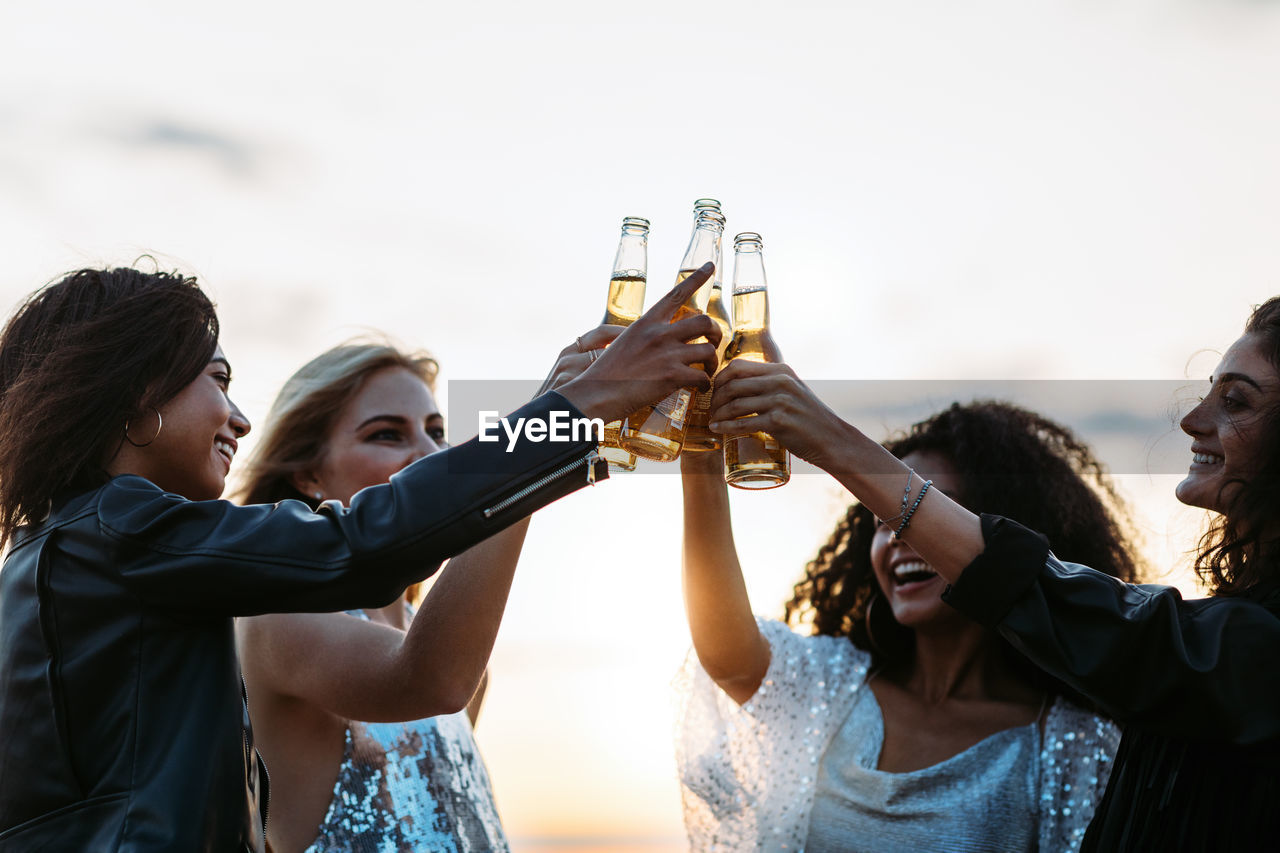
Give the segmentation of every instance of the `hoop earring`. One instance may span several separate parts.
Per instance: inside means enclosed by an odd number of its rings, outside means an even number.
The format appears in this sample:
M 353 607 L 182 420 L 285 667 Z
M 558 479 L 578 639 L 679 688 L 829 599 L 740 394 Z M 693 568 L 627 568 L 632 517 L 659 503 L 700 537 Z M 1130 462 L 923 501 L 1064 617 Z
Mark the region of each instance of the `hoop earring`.
M 127 420 L 124 429 L 124 438 L 133 446 L 139 448 L 147 447 L 157 439 L 162 429 L 163 425 L 162 417 L 157 408 L 150 406 L 149 408 L 156 414 L 158 423 L 156 431 L 148 441 L 141 443 L 134 441 L 129 434 L 130 421 Z
M 870 598 L 864 615 L 865 629 L 869 642 L 874 652 L 882 658 L 887 657 L 884 651 L 876 640 L 872 626 L 873 622 L 873 610 L 876 602 L 882 598 L 881 593 L 874 593 Z

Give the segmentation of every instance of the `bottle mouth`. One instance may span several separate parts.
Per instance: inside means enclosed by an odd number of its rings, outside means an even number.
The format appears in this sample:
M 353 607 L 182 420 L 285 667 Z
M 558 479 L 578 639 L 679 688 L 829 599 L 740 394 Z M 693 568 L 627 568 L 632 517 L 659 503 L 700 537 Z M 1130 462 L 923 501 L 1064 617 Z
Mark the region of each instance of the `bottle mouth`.
M 705 209 L 711 209 L 719 211 L 721 208 L 721 202 L 713 198 L 700 198 L 694 201 L 694 211 L 698 212 Z
M 640 228 L 646 231 L 650 229 L 650 220 L 640 217 L 628 216 L 623 219 L 622 228 Z
M 736 235 L 734 239 L 734 244 L 735 250 L 740 249 L 758 249 L 762 248 L 762 239 L 759 233 L 753 232 L 743 232 Z

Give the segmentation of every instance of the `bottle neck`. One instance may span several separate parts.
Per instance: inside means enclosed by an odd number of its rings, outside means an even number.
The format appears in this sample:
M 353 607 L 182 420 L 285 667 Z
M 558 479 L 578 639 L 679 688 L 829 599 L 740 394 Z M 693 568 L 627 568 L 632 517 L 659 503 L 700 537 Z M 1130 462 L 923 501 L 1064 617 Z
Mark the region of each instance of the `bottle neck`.
M 720 265 L 722 229 L 716 221 L 703 219 L 696 225 L 680 266 L 682 271 L 696 269 L 709 261 L 717 265 L 717 279 Z
M 747 247 L 739 246 L 735 248 L 733 286 L 734 294 L 746 290 L 764 290 L 767 286 L 767 278 L 765 272 L 762 253 L 758 247 Z
M 768 329 L 769 318 L 767 284 L 762 255 L 758 245 L 739 245 L 735 249 L 735 260 L 733 282 L 733 297 L 734 329 L 744 331 Z
M 612 277 L 647 278 L 647 230 L 624 227 L 615 258 Z

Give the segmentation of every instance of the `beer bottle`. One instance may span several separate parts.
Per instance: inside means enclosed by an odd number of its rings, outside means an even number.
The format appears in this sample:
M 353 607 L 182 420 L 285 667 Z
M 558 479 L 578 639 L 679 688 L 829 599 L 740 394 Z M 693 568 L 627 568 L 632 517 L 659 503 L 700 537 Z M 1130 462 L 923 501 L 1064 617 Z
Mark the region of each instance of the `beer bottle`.
M 646 406 L 629 416 L 623 425 L 620 443 L 622 448 L 640 457 L 666 462 L 672 461 L 678 457 L 683 445 L 687 418 L 694 393 L 693 388 L 680 388 L 656 404 Z M 708 261 L 715 261 L 717 248 L 723 232 L 724 218 L 717 210 L 704 208 L 698 210 L 693 232 L 677 275 L 677 285 Z M 713 278 L 692 294 L 678 310 L 672 320 L 674 322 L 705 310 L 713 282 Z M 694 342 L 706 341 L 701 337 Z
M 759 233 L 746 232 L 736 235 L 734 242 L 735 260 L 733 283 L 734 334 L 726 353 L 726 361 L 741 358 L 761 362 L 769 361 L 764 344 L 769 335 L 769 316 L 766 278 L 762 258 L 762 243 Z M 746 435 L 723 437 L 725 480 L 730 485 L 746 489 L 766 489 L 784 485 L 790 478 L 790 459 L 788 451 L 773 437 L 762 431 Z
M 683 452 L 720 450 L 722 437 L 708 428 L 712 392 L 710 388 L 705 391 L 696 391 L 691 403 L 683 448 Z M 717 238 L 715 246 L 715 274 L 705 312 L 720 327 L 721 339 L 717 347 L 717 372 L 724 363 L 724 355 L 730 341 L 732 328 L 728 309 L 722 293 L 722 263 L 721 240 Z M 725 221 L 718 201 L 711 199 L 699 199 L 695 204 L 695 213 L 701 210 L 712 211 L 719 216 L 722 227 Z
M 621 234 L 610 280 L 608 300 L 602 325 L 628 326 L 638 318 L 643 311 L 647 276 L 647 243 L 650 224 L 646 218 L 626 217 L 623 221 Z M 600 455 L 608 461 L 610 468 L 625 471 L 634 471 L 637 458 L 619 445 L 622 421 L 618 420 L 606 425 L 603 440 L 600 445 Z

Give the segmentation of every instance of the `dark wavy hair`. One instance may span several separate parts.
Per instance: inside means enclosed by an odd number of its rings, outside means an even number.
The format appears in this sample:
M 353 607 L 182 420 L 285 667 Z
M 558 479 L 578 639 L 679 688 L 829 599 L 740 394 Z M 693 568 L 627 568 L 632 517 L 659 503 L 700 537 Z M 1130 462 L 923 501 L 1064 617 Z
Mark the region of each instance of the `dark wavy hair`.
M 9 541 L 17 526 L 43 519 L 58 494 L 92 488 L 106 480 L 105 466 L 124 440 L 126 424 L 170 400 L 205 369 L 217 346 L 219 328 L 214 306 L 193 278 L 176 273 L 144 272 L 131 268 L 81 269 L 33 293 L 15 312 L 0 335 L 0 544 Z
M 964 493 L 948 495 L 973 512 L 1006 515 L 1047 536 L 1055 554 L 1065 560 L 1084 564 L 1126 581 L 1135 581 L 1139 572 L 1125 528 L 1131 525 L 1128 510 L 1089 447 L 1065 427 L 1024 408 L 998 401 L 977 401 L 966 405 L 956 404 L 911 427 L 907 433 L 884 444 L 899 459 L 913 452 L 934 452 L 946 458 L 956 469 Z M 869 629 L 867 618 L 873 599 L 880 594 L 869 555 L 877 520 L 865 506 L 855 502 L 807 569 L 785 608 L 785 619 L 794 626 L 811 620 L 814 634 L 849 637 L 856 646 L 870 652 L 876 664 L 901 662 L 914 652 L 914 632 L 894 620 L 889 606 L 874 607 L 875 625 Z M 1066 693 L 1061 685 L 1053 684 L 1009 647 L 1008 651 L 1027 680 Z
M 1226 484 L 1236 486 L 1221 514 L 1213 519 L 1201 539 L 1195 562 L 1196 572 L 1214 595 L 1245 597 L 1260 600 L 1280 595 L 1280 575 L 1276 567 L 1280 559 L 1280 540 L 1268 530 L 1280 516 L 1280 404 L 1263 411 L 1262 434 L 1267 438 L 1260 443 L 1259 455 L 1254 461 L 1254 474 L 1250 480 L 1235 479 Z M 1245 326 L 1245 334 L 1257 336 L 1270 363 L 1280 371 L 1280 297 L 1273 297 L 1254 309 Z

